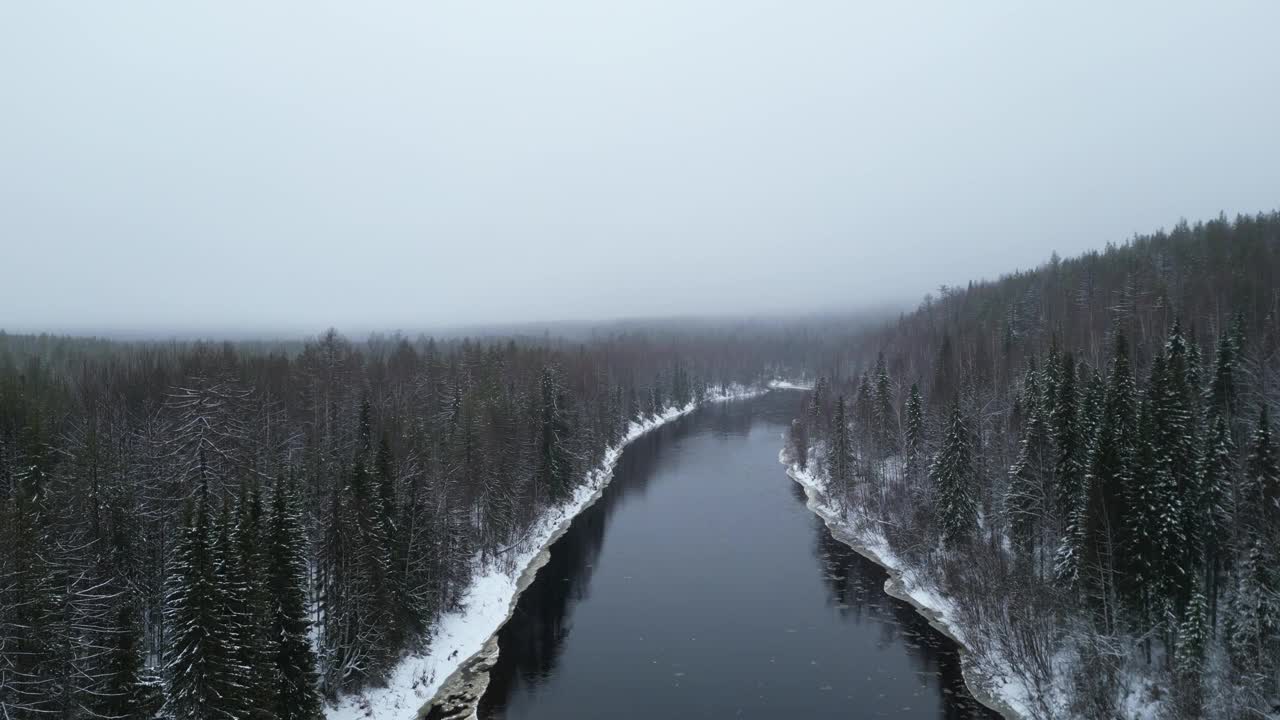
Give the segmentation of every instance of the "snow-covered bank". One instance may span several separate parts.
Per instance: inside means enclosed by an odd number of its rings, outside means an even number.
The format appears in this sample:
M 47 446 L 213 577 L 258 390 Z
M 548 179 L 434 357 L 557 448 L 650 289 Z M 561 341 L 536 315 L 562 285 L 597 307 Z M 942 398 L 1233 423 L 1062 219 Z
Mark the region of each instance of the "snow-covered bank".
M 416 716 L 436 695 L 450 678 L 477 656 L 490 663 L 496 654 L 496 647 L 490 640 L 511 615 L 517 598 L 545 561 L 548 547 L 566 531 L 574 518 L 598 499 L 612 477 L 614 468 L 625 446 L 647 432 L 698 409 L 699 404 L 691 403 L 683 407 L 671 407 L 656 417 L 632 423 L 622 441 L 606 452 L 603 464 L 590 472 L 568 501 L 547 511 L 530 529 L 520 544 L 510 549 L 511 562 L 502 567 L 479 567 L 461 601 L 461 610 L 444 614 L 437 621 L 426 652 L 408 655 L 400 661 L 389 676 L 386 685 L 347 695 L 325 709 L 327 720 L 355 720 L 359 718 L 373 718 L 377 720 L 403 720 Z M 767 386 L 751 388 L 738 386 L 707 396 L 706 403 L 755 397 L 773 388 L 790 389 L 794 384 L 775 381 Z
M 959 644 L 964 652 L 962 666 L 965 681 L 975 699 L 1010 720 L 1024 720 L 1031 717 L 1028 690 L 1007 674 L 1001 677 L 975 671 L 967 656 L 972 649 L 966 641 L 964 630 L 956 620 L 956 609 L 950 599 L 931 586 L 919 580 L 917 573 L 894 554 L 883 534 L 874 529 L 877 525 L 854 509 L 846 515 L 830 502 L 823 479 L 786 461 L 784 451 L 779 453 L 779 460 L 787 469 L 787 474 L 805 490 L 808 508 L 822 519 L 834 537 L 885 569 L 890 576 L 885 585 L 885 592 L 910 604 L 936 628 Z
M 801 381 L 796 381 L 781 379 L 775 379 L 768 384 L 769 389 L 790 390 L 812 391 L 814 387 L 813 382 Z

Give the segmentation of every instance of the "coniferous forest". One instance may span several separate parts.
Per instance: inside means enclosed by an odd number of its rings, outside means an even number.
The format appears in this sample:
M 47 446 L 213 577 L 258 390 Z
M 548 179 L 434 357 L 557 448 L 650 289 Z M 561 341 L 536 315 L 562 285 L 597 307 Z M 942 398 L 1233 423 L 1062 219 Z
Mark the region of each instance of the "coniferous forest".
M 875 518 L 892 549 L 957 602 L 978 664 L 1037 688 L 1037 717 L 1122 717 L 1135 691 L 1157 695 L 1176 717 L 1255 718 L 1276 695 L 1280 668 L 1280 452 L 1275 428 L 1280 401 L 1280 214 L 1189 224 L 994 280 L 945 289 L 888 323 L 837 319 L 727 323 L 722 327 L 624 327 L 578 337 L 372 338 L 357 342 L 331 330 L 305 342 L 134 342 L 0 333 L 0 707 L 4 718 L 316 718 L 328 699 L 382 682 L 401 656 L 430 642 L 434 620 L 456 606 L 477 568 L 502 564 L 535 520 L 567 498 L 635 422 L 731 387 L 758 387 L 771 378 L 816 378 L 785 443 L 790 461 L 818 475 L 851 517 Z
M 794 464 L 824 479 L 827 491 L 854 521 L 868 526 L 931 587 L 954 599 L 976 664 L 989 678 L 1013 678 L 1027 689 L 1034 717 L 1132 717 L 1135 706 L 1155 700 L 1169 717 L 1264 718 L 1274 704 L 1280 675 L 1280 459 L 1275 416 L 1280 404 L 1280 214 L 1189 224 L 1067 260 L 1056 257 L 1033 271 L 941 291 L 889 326 L 859 335 L 851 355 L 825 371 L 792 428 L 787 455 Z
M 290 344 L 135 344 L 41 336 L 0 335 L 0 620 L 0 704 L 5 718 L 316 718 L 325 699 L 381 681 L 404 652 L 428 641 L 435 617 L 454 606 L 476 568 L 498 563 L 544 509 L 561 502 L 631 422 L 700 400 L 711 390 L 759 381 L 772 349 L 759 342 L 744 351 L 728 332 L 705 341 L 692 333 L 621 333 L 582 343 L 524 339 L 444 341 L 377 338 L 357 344 L 330 330 L 311 342 Z

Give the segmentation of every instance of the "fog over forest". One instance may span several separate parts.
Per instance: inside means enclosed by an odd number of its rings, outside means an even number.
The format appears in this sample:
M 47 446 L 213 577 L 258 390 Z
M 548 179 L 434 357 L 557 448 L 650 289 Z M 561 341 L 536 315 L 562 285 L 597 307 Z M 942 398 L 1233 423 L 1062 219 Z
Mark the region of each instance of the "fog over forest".
M 872 3 L 861 0 L 499 0 L 72 3 L 0 2 L 0 720 L 384 720 L 872 716 L 911 720 L 1280 720 L 1280 59 L 1276 0 Z
M 857 3 L 691 2 L 607 3 L 559 0 L 551 2 L 327 4 L 280 2 L 260 7 L 218 5 L 16 3 L 0 21 L 0 80 L 7 106 L 0 118 L 0 235 L 6 272 L 0 287 L 0 325 L 9 330 L 136 334 L 310 334 L 332 324 L 351 332 L 499 323 L 913 306 L 926 291 L 1037 264 L 1055 250 L 1066 256 L 1189 219 L 1270 209 L 1280 182 L 1280 136 L 1274 132 L 1280 62 L 1273 45 L 1280 9 L 1268 2 L 1096 4 L 1089 8 L 940 3 L 897 7 Z

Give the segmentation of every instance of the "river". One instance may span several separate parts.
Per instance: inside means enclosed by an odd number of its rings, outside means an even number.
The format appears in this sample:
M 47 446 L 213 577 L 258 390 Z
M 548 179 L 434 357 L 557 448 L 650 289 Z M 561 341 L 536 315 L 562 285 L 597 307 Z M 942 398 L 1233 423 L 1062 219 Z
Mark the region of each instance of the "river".
M 886 572 L 832 537 L 820 520 L 805 507 L 803 492 L 778 463 L 781 435 L 799 408 L 801 393 L 777 390 L 759 398 L 711 405 L 641 437 L 625 449 L 605 494 L 551 547 L 550 560 L 519 599 L 514 614 L 498 635 L 500 654 L 479 708 L 484 720 L 539 718 L 774 718 L 807 717 L 874 718 L 997 718 L 971 698 L 962 681 L 956 645 L 929 626 L 910 606 L 883 593 Z

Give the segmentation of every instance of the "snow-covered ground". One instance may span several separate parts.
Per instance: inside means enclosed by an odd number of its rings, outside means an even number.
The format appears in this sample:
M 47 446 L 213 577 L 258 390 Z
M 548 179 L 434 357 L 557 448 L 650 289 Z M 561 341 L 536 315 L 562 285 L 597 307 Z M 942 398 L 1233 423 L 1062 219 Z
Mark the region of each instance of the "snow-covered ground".
M 956 620 L 956 609 L 952 601 L 930 584 L 922 581 L 916 572 L 894 554 L 883 534 L 876 530 L 877 525 L 852 508 L 846 516 L 830 502 L 824 479 L 793 464 L 787 463 L 784 452 L 779 455 L 780 462 L 787 466 L 787 474 L 805 489 L 809 509 L 822 518 L 834 537 L 884 568 L 891 576 L 884 586 L 887 593 L 911 604 L 936 628 L 968 650 L 964 630 Z M 1027 690 L 1007 673 L 1001 678 L 986 674 L 976 678 L 969 663 L 965 663 L 965 680 L 975 698 L 1011 720 L 1031 718 Z
M 792 390 L 798 390 L 809 391 L 813 390 L 813 385 L 811 382 L 799 381 L 794 381 L 782 379 L 775 379 L 768 384 L 769 389 Z
M 611 479 L 613 470 L 624 447 L 644 433 L 695 410 L 699 405 L 692 403 L 683 407 L 671 407 L 657 417 L 641 422 L 633 422 L 619 445 L 607 450 L 603 464 L 591 472 L 568 502 L 550 509 L 530 530 L 521 544 L 510 551 L 515 554 L 512 570 L 488 567 L 477 570 L 471 585 L 463 596 L 461 610 L 444 614 L 438 620 L 426 652 L 405 656 L 393 670 L 386 685 L 347 695 L 325 708 L 326 720 L 407 720 L 416 716 L 451 674 L 479 652 L 509 618 L 527 571 L 534 572 L 545 560 L 544 552 L 568 527 L 573 518 L 594 502 Z M 767 389 L 736 386 L 708 396 L 707 401 L 714 402 L 753 397 L 764 393 Z M 768 389 L 804 389 L 803 385 L 776 380 L 768 384 Z

